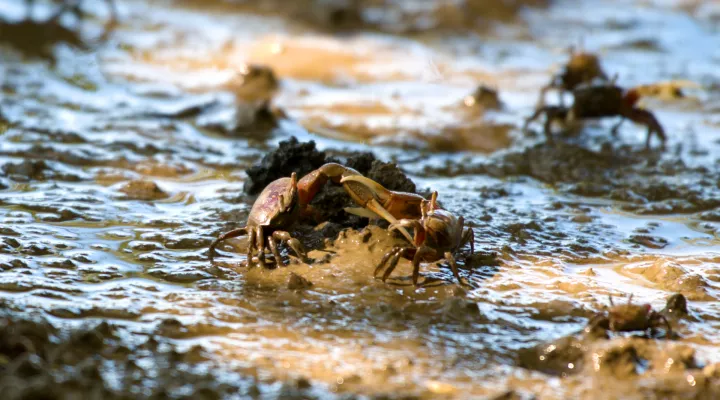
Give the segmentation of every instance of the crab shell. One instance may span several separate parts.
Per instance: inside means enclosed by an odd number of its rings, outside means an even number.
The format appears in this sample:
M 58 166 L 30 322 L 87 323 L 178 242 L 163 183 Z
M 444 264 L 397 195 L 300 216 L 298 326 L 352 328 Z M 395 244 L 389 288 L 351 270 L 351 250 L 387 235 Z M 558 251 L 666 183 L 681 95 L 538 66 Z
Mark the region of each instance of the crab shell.
M 638 331 L 647 329 L 652 326 L 652 322 L 654 312 L 649 304 L 642 305 L 638 304 L 625 304 L 615 306 L 609 310 L 609 326 L 610 330 L 618 332 Z
M 624 93 L 623 89 L 615 85 L 581 85 L 573 91 L 574 101 L 572 108 L 575 118 L 595 118 L 616 116 L 621 114 L 622 108 L 624 104 L 623 99 Z
M 570 90 L 583 83 L 591 81 L 596 78 L 603 80 L 608 79 L 603 70 L 597 55 L 590 53 L 580 52 L 572 55 L 559 77 L 563 86 Z
M 251 227 L 256 226 L 261 226 L 271 228 L 277 228 L 288 226 L 297 219 L 300 213 L 300 209 L 297 192 L 298 191 L 296 175 L 293 173 L 292 177 L 286 177 L 278 179 L 270 183 L 261 193 L 253 205 L 248 218 L 247 226 Z

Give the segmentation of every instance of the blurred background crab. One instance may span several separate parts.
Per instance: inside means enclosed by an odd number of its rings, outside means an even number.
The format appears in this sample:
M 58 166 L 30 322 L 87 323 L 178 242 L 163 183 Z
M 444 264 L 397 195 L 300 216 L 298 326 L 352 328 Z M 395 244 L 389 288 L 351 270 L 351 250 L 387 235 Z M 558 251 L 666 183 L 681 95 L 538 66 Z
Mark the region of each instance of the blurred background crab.
M 576 87 L 573 91 L 574 102 L 570 107 L 560 106 L 544 106 L 537 108 L 533 114 L 526 120 L 522 130 L 526 130 L 530 124 L 542 115 L 546 115 L 543 130 L 548 142 L 553 142 L 552 123 L 556 121 L 567 123 L 587 119 L 613 117 L 621 117 L 620 121 L 612 128 L 611 133 L 616 137 L 620 126 L 627 119 L 647 127 L 646 147 L 649 148 L 653 135 L 657 136 L 664 148 L 666 136 L 663 128 L 653 113 L 636 106 L 640 96 L 640 92 L 634 88 L 626 90 L 615 84 L 614 79 L 610 82 L 583 85 Z
M 384 256 L 374 271 L 374 277 L 388 264 L 382 277 L 384 283 L 396 267 L 401 257 L 412 260 L 413 270 L 412 279 L 415 286 L 419 286 L 419 270 L 421 261 L 432 262 L 444 260 L 449 264 L 455 277 L 460 284 L 464 284 L 459 274 L 457 263 L 454 257 L 466 244 L 470 244 L 470 255 L 474 254 L 474 231 L 469 227 L 465 227 L 464 217 L 458 217 L 439 206 L 437 200 L 438 192 L 433 192 L 429 200 L 417 194 L 392 191 L 388 190 L 378 183 L 360 175 L 350 175 L 340 179 L 343 184 L 352 182 L 365 186 L 368 191 L 374 194 L 392 216 L 399 220 L 390 225 L 389 230 L 399 230 L 405 234 L 404 228 L 414 228 L 414 238 L 410 240 L 411 246 L 401 246 L 395 247 Z
M 653 330 L 660 326 L 664 326 L 666 330 L 666 337 L 671 338 L 673 335 L 671 326 L 666 316 L 659 312 L 653 311 L 651 304 L 632 304 L 632 294 L 631 293 L 626 304 L 615 305 L 611 296 L 609 298 L 610 308 L 606 311 L 600 313 L 593 318 L 588 323 L 588 329 L 592 330 L 597 327 L 614 332 L 625 332 Z M 684 307 L 685 301 L 684 297 L 672 297 L 669 301 L 680 304 Z
M 558 91 L 560 105 L 564 107 L 564 94 L 568 92 L 572 92 L 578 87 L 584 84 L 588 84 L 594 81 L 607 81 L 608 78 L 601 65 L 599 57 L 596 54 L 582 51 L 576 52 L 574 48 L 570 48 L 570 59 L 563 67 L 560 72 L 553 76 L 550 82 L 540 90 L 540 94 L 537 103 L 537 108 L 542 108 L 545 104 L 546 93 L 553 89 Z

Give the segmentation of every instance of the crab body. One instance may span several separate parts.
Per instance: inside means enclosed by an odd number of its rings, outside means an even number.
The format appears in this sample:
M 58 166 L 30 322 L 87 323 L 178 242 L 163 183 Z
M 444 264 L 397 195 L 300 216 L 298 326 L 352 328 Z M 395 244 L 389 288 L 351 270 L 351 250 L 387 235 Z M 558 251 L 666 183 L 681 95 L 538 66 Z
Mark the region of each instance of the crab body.
M 598 56 L 592 53 L 582 52 L 572 53 L 571 57 L 561 71 L 551 79 L 550 83 L 541 89 L 540 96 L 537 103 L 537 108 L 543 108 L 547 91 L 556 88 L 559 92 L 560 105 L 564 106 L 564 99 L 563 94 L 567 92 L 571 92 L 579 86 L 596 81 L 607 81 L 607 76 L 603 70 Z
M 462 284 L 454 256 L 464 245 L 469 243 L 471 247 L 471 254 L 474 253 L 474 231 L 470 228 L 465 228 L 463 216 L 457 217 L 437 204 L 437 191 L 428 200 L 417 194 L 389 191 L 373 180 L 360 176 L 349 176 L 340 181 L 344 183 L 353 182 L 360 185 L 364 185 L 378 197 L 378 202 L 395 218 L 400 220 L 390 225 L 390 230 L 402 230 L 406 228 L 413 228 L 415 235 L 410 241 L 413 246 L 401 246 L 395 247 L 383 257 L 374 272 L 375 277 L 387 265 L 382 277 L 383 282 L 387 279 L 396 267 L 401 257 L 412 260 L 413 270 L 413 284 L 418 285 L 420 263 L 446 260 L 450 265 L 456 279 Z
M 245 64 L 240 67 L 235 78 L 228 83 L 228 87 L 235 96 L 238 103 L 254 105 L 258 108 L 269 108 L 271 100 L 275 97 L 280 87 L 280 83 L 274 71 L 269 67 L 264 65 L 250 64 Z
M 652 330 L 662 325 L 666 328 L 666 336 L 672 337 L 672 329 L 667 319 L 664 315 L 653 310 L 650 304 L 632 304 L 632 294 L 626 304 L 614 305 L 611 297 L 610 300 L 611 308 L 591 319 L 588 325 L 592 328 L 599 327 L 615 332 L 627 332 Z
M 300 242 L 284 230 L 293 224 L 301 214 L 298 192 L 299 188 L 296 175 L 294 172 L 290 178 L 280 178 L 270 183 L 259 195 L 252 207 L 245 227 L 228 232 L 219 236 L 211 245 L 209 250 L 211 261 L 214 256 L 216 246 L 223 240 L 243 235 L 248 235 L 247 259 L 249 264 L 257 262 L 264 264 L 265 242 L 274 254 L 277 265 L 283 265 L 277 246 L 277 240 L 285 241 L 300 258 L 306 258 L 305 252 Z M 258 252 L 258 259 L 253 258 L 256 251 Z
M 261 226 L 269 228 L 286 226 L 297 219 L 300 210 L 297 196 L 293 191 L 292 178 L 280 178 L 269 184 L 261 193 L 253 205 L 249 215 L 247 225 L 250 226 Z
M 419 268 L 421 262 L 436 262 L 444 259 L 450 266 L 453 274 L 460 284 L 463 284 L 454 256 L 464 245 L 469 243 L 471 248 L 470 254 L 474 254 L 474 231 L 470 228 L 465 228 L 463 216 L 458 217 L 437 205 L 437 192 L 433 192 L 430 200 L 425 200 L 421 206 L 421 216 L 420 220 L 402 219 L 396 224 L 391 225 L 390 229 L 394 230 L 403 227 L 413 227 L 415 234 L 412 247 L 396 247 L 385 255 L 373 274 L 377 275 L 387 263 L 385 271 L 382 278 L 384 282 L 395 269 L 400 257 L 412 260 L 413 270 L 413 284 L 417 286 L 419 278 Z
M 583 119 L 588 118 L 597 118 L 617 116 L 623 114 L 625 105 L 623 89 L 614 85 L 597 85 L 593 86 L 581 86 L 573 91 L 574 101 L 570 109 L 575 118 Z
M 618 305 L 609 310 L 609 330 L 621 332 L 646 330 L 653 325 L 653 320 L 657 316 L 649 304 L 641 305 L 633 304 Z

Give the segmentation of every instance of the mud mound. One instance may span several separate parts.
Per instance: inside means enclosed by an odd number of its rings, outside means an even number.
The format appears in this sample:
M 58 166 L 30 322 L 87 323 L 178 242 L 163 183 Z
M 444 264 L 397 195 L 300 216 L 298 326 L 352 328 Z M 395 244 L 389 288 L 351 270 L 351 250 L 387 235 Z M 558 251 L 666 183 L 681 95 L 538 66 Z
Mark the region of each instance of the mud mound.
M 391 190 L 416 193 L 416 186 L 395 163 L 388 163 L 377 160 L 371 152 L 357 152 L 343 158 L 330 156 L 326 152 L 318 150 L 314 141 L 306 142 L 299 142 L 294 136 L 288 140 L 279 143 L 278 148 L 265 155 L 258 165 L 252 167 L 247 170 L 248 179 L 245 183 L 244 189 L 247 194 L 256 195 L 270 183 L 278 178 L 290 176 L 292 172 L 296 172 L 300 178 L 328 162 L 337 162 L 354 169 Z M 330 221 L 357 228 L 367 226 L 367 219 L 349 215 L 344 212 L 344 208 L 357 206 L 339 185 L 328 182 L 311 203 L 320 213 L 320 220 L 325 221 Z
M 573 144 L 559 142 L 554 145 L 543 143 L 527 148 L 521 152 L 509 154 L 503 158 L 497 167 L 487 166 L 490 174 L 500 177 L 511 175 L 527 175 L 547 183 L 575 182 L 580 181 L 586 182 L 605 183 L 613 169 L 632 164 L 630 159 L 610 153 L 596 153 Z
M 244 192 L 251 195 L 259 194 L 268 184 L 277 179 L 290 176 L 292 172 L 296 172 L 299 178 L 305 175 L 324 164 L 327 157 L 325 153 L 317 150 L 315 142 L 300 143 L 295 137 L 291 137 L 289 140 L 280 142 L 278 148 L 270 152 L 263 157 L 259 164 L 250 168 L 246 171 L 248 178 L 244 185 Z

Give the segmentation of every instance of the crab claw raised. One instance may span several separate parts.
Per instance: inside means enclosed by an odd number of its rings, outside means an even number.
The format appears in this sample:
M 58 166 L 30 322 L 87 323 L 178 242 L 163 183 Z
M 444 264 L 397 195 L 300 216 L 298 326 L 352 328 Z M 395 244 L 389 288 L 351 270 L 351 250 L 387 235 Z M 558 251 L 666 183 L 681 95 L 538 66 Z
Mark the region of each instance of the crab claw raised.
M 422 196 L 412 193 L 390 191 L 375 181 L 361 175 L 352 175 L 343 177 L 340 181 L 356 203 L 363 206 L 364 210 L 360 211 L 353 209 L 345 210 L 351 213 L 367 217 L 369 211 L 395 225 L 399 223 L 398 218 L 403 219 L 417 219 L 421 217 L 420 210 L 420 206 L 425 199 Z M 412 243 L 414 242 L 411 236 L 404 227 L 398 226 L 398 230 Z

